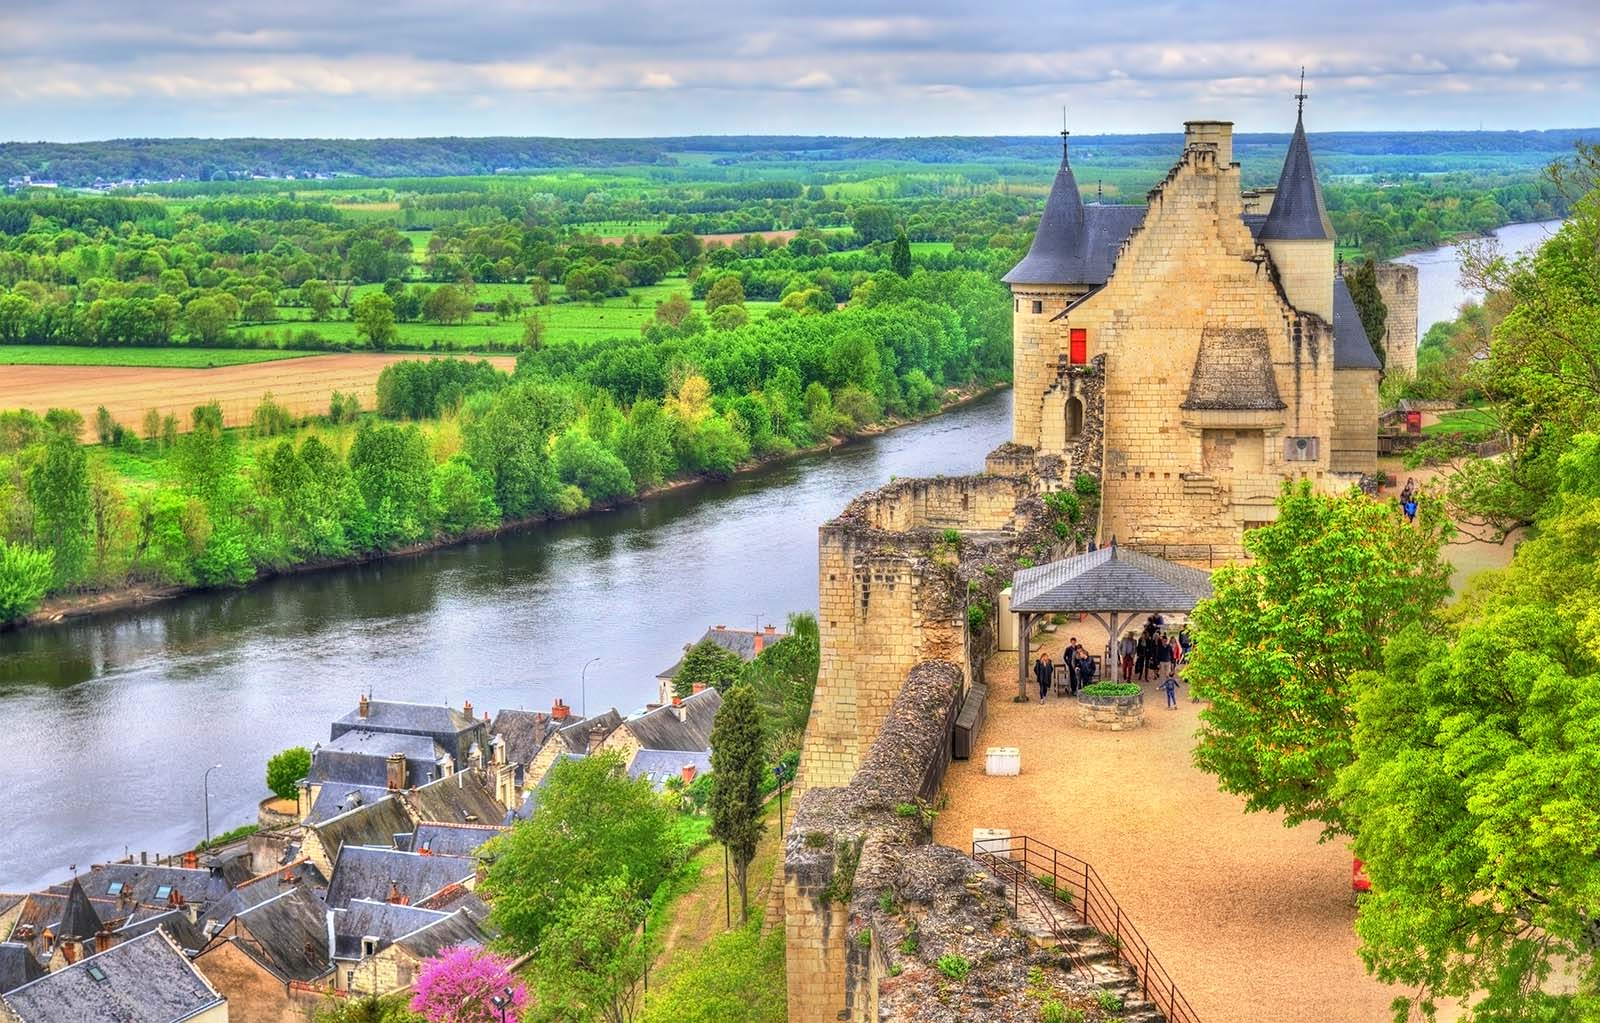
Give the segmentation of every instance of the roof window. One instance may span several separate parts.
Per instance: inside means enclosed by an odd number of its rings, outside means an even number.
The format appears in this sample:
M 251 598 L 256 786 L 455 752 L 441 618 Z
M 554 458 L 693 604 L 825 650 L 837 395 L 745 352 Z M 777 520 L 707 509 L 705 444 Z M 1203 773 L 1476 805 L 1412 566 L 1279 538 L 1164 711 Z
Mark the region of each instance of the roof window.
M 97 963 L 89 963 L 86 967 L 86 971 L 89 977 L 97 982 L 102 982 L 106 980 L 106 975 L 102 968 Z
M 122 894 L 124 887 L 124 883 L 120 880 L 110 882 L 107 888 L 107 894 L 111 896 L 116 896 Z
M 168 885 L 161 885 L 156 888 L 154 895 L 155 902 L 162 902 L 169 898 L 172 891 L 172 886 Z

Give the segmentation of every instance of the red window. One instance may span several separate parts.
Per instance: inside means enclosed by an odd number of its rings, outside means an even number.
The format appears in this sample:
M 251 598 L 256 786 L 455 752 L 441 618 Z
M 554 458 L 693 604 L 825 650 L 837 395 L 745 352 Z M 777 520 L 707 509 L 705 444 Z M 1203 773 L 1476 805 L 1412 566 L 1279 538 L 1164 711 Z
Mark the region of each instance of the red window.
M 1081 365 L 1087 363 L 1086 340 L 1086 329 L 1074 328 L 1070 330 L 1070 362 L 1075 365 Z

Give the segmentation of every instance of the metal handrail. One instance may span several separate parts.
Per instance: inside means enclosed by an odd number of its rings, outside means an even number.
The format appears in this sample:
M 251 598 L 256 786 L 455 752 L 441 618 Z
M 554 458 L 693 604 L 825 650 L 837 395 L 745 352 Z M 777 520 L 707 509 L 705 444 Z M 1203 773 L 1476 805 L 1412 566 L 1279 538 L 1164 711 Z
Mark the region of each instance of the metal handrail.
M 1095 980 L 1093 971 L 1081 956 L 1079 944 L 1054 911 L 1062 904 L 1053 892 L 1047 894 L 1026 871 L 1025 864 L 1012 860 L 1009 856 L 978 848 L 979 843 L 974 844 L 974 859 L 989 867 L 992 874 L 1009 884 L 1013 897 L 1013 916 L 1020 913 L 1022 896 L 1026 894 L 1029 903 L 1048 925 L 1051 935 L 1058 941 L 1068 946 L 1074 966 L 1086 980 Z
M 1090 863 L 1025 836 L 974 841 L 973 858 L 990 865 L 997 876 L 1015 886 L 1020 901 L 1022 888 L 1028 890 L 1031 903 L 1035 892 L 1073 907 L 1081 920 L 1107 937 L 1116 955 L 1137 979 L 1142 998 L 1154 1005 L 1169 1023 L 1199 1023 L 1199 1018 L 1139 931 L 1135 928 Z M 1050 892 L 1035 880 L 1050 877 Z M 1058 927 L 1053 913 L 1045 912 L 1053 927 Z M 1070 892 L 1073 898 L 1063 901 L 1058 892 Z

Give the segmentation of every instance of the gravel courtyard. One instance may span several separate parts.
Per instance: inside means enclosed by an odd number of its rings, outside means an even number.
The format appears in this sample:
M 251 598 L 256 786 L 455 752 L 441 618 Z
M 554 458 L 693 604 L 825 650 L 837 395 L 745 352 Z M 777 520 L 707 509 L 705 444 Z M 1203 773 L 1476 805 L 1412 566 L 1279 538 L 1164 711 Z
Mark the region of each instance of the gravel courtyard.
M 1240 798 L 1219 793 L 1214 779 L 1193 767 L 1190 757 L 1200 707 L 1182 687 L 1177 711 L 1168 711 L 1159 689 L 1145 686 L 1146 726 L 1128 733 L 1094 732 L 1076 725 L 1076 702 L 1070 698 L 1015 704 L 1017 655 L 1001 653 L 989 663 L 990 705 L 973 760 L 953 763 L 945 781 L 950 803 L 936 820 L 936 841 L 969 850 L 974 827 L 997 827 L 1032 837 L 1091 862 L 1204 1021 L 1252 1020 L 1256 1023 L 1379 1023 L 1392 1018 L 1388 1005 L 1397 992 L 1370 979 L 1356 953 L 1350 890 L 1351 855 L 1342 841 L 1319 844 L 1314 824 L 1286 830 L 1278 814 L 1244 814 Z M 988 746 L 1015 746 L 1021 749 L 1021 776 L 986 778 L 981 752 Z M 1043 641 L 1057 659 L 1069 633 L 1094 649 L 1103 649 L 1104 633 L 1090 623 L 1073 623 Z

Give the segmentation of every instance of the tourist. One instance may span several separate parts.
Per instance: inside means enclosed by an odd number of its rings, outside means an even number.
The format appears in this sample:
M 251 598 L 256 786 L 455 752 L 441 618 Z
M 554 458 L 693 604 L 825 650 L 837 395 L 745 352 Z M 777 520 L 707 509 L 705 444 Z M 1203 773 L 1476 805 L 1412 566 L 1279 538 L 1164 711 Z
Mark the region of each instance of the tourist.
M 1033 667 L 1034 674 L 1039 688 L 1039 698 L 1042 702 L 1046 697 L 1049 689 L 1054 669 L 1048 652 L 1041 649 Z
M 1154 640 L 1156 648 L 1156 678 L 1160 679 L 1163 675 L 1170 680 L 1172 676 L 1174 665 L 1173 647 L 1171 642 L 1165 633 L 1161 633 Z
M 1174 674 L 1179 670 L 1184 658 L 1184 652 L 1180 641 L 1177 636 L 1173 636 L 1171 640 L 1170 646 L 1172 658 L 1172 666 L 1170 674 Z
M 1176 693 L 1178 686 L 1178 680 L 1173 676 L 1169 674 L 1161 685 L 1166 695 L 1166 705 L 1168 709 L 1176 709 L 1177 705 L 1176 700 Z
M 1132 680 L 1135 665 L 1137 645 L 1133 632 L 1129 631 L 1121 640 L 1119 648 L 1120 662 L 1120 677 L 1122 682 L 1128 682 Z
M 1182 660 L 1187 661 L 1189 654 L 1193 647 L 1193 640 L 1187 629 L 1187 623 L 1184 623 L 1180 628 L 1178 635 L 1179 644 L 1183 655 Z
M 1093 683 L 1095 679 L 1096 667 L 1093 658 L 1086 649 L 1080 646 L 1078 650 L 1078 659 L 1076 663 L 1076 684 L 1073 689 L 1074 695 L 1084 687 Z

